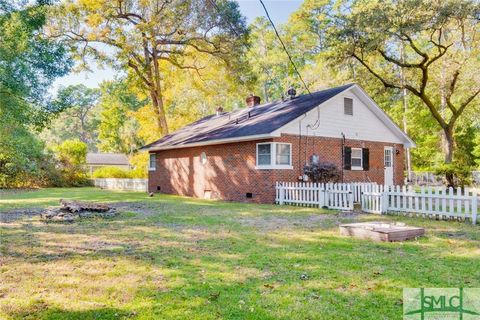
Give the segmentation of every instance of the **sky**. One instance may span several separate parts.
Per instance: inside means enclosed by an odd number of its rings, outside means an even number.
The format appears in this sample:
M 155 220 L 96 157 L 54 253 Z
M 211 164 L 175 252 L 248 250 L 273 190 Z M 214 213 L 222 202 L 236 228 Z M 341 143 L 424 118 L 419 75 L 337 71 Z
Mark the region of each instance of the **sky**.
M 83 84 L 89 87 L 97 87 L 99 83 L 105 80 L 112 80 L 115 76 L 115 72 L 109 68 L 103 69 L 98 69 L 93 62 L 91 66 L 94 72 L 88 72 L 72 73 L 56 80 L 51 89 L 51 93 L 55 94 L 60 86 L 66 86 L 70 85 Z M 276 25 L 286 22 L 290 14 L 298 9 L 303 1 L 301 0 L 263 0 L 269 12 L 270 16 Z M 240 10 L 247 19 L 247 23 L 251 23 L 257 16 L 264 16 L 264 11 L 259 1 L 257 0 L 236 0 L 239 4 Z

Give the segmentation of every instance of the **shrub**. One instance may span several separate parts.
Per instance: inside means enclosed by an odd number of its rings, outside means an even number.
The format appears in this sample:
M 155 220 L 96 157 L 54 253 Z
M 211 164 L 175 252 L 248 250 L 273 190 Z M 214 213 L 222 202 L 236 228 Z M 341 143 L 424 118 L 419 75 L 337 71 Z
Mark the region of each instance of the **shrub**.
M 67 140 L 62 143 L 56 147 L 56 151 L 58 159 L 62 162 L 68 163 L 69 165 L 74 166 L 84 165 L 86 162 L 87 149 L 87 145 L 76 138 L 75 140 Z
M 324 162 L 325 163 L 311 162 L 304 166 L 303 173 L 307 175 L 312 182 L 328 183 L 329 182 L 337 182 L 340 180 L 341 174 L 338 168 L 332 163 Z
M 133 178 L 139 178 L 139 179 L 143 178 L 147 178 L 148 176 L 148 175 L 146 168 L 145 170 L 146 166 L 144 167 L 138 167 L 130 171 L 129 172 L 130 177 Z
M 53 185 L 67 187 L 69 186 L 74 187 L 78 187 L 90 185 L 90 182 L 86 173 L 84 165 L 86 163 L 87 145 L 79 140 L 66 140 L 61 144 L 54 148 L 55 154 L 57 161 L 56 169 L 60 172 L 61 180 L 57 178 L 53 173 L 52 177 L 55 179 L 52 182 Z
M 110 167 L 106 166 L 108 167 L 103 167 L 98 169 L 93 172 L 92 177 L 95 178 L 129 178 L 131 177 L 129 171 L 116 167 Z

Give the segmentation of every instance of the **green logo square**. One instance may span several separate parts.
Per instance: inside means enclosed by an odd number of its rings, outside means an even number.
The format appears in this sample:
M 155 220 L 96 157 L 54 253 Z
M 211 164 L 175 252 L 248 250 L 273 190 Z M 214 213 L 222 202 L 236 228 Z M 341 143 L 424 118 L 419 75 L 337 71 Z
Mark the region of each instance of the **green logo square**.
M 480 319 L 480 288 L 404 288 L 403 293 L 403 314 L 405 320 L 467 320 Z

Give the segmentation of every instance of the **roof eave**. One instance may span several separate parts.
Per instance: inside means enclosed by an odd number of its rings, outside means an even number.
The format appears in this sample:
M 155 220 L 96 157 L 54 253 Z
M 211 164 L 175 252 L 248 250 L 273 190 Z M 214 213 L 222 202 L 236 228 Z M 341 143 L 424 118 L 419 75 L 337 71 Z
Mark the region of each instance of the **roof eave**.
M 222 139 L 211 140 L 193 143 L 184 144 L 180 145 L 163 146 L 157 147 L 153 146 L 148 148 L 141 148 L 140 150 L 148 151 L 150 152 L 168 150 L 184 148 L 197 147 L 203 146 L 223 144 L 240 142 L 260 140 L 263 139 L 269 139 L 281 136 L 276 134 L 270 133 L 267 134 L 255 135 L 238 137 Z

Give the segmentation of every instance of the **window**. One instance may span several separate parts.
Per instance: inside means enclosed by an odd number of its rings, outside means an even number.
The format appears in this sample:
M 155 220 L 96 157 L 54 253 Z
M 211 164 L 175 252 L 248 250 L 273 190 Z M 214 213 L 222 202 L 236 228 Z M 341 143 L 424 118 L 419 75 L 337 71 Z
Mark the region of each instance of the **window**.
M 351 151 L 351 166 L 352 170 L 363 170 L 363 156 L 362 158 L 363 153 L 361 148 L 352 148 Z
M 392 149 L 385 148 L 384 151 L 384 166 L 389 168 L 392 167 Z
M 207 162 L 207 156 L 205 152 L 202 152 L 200 155 L 200 161 L 202 165 L 205 165 Z
M 258 143 L 257 146 L 257 156 L 256 158 L 257 168 L 262 169 L 292 169 L 291 152 L 291 144 L 287 143 Z
M 152 153 L 149 156 L 149 171 L 155 171 L 156 169 L 156 154 Z
M 276 160 L 275 164 L 278 165 L 291 165 L 290 157 L 291 153 L 291 146 L 290 144 L 278 143 L 280 144 L 276 144 Z
M 347 115 L 353 115 L 353 99 L 349 98 L 344 98 L 344 114 Z
M 266 144 L 257 144 L 257 166 L 269 166 L 273 163 L 271 163 L 272 150 L 272 144 L 268 143 L 264 143 Z

